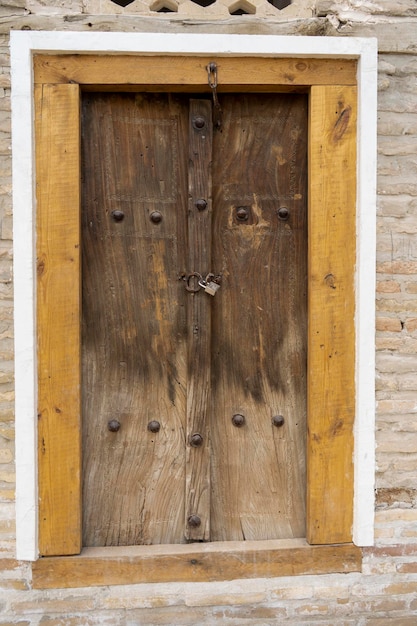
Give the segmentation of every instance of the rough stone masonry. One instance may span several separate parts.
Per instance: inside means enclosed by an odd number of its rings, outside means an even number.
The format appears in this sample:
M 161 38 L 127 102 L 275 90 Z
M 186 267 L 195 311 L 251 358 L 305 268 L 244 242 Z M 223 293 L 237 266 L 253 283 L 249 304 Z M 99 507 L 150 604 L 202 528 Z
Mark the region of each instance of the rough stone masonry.
M 0 625 L 126 625 L 165 624 L 287 624 L 333 626 L 414 626 L 417 622 L 417 8 L 417 0 L 298 0 L 281 11 L 264 0 L 254 0 L 241 5 L 247 14 L 231 15 L 235 3 L 220 0 L 206 9 L 190 1 L 167 4 L 138 0 L 124 9 L 110 0 L 0 0 L 0 479 Z M 36 591 L 31 588 L 31 564 L 15 561 L 14 488 L 13 283 L 12 271 L 13 235 L 12 230 L 10 108 L 9 33 L 11 29 L 104 31 L 275 34 L 379 38 L 378 179 L 376 326 L 377 449 L 375 547 L 364 549 L 362 572 L 356 573 L 241 580 L 228 582 L 148 584 L 62 590 Z M 158 13 L 162 6 L 172 10 Z

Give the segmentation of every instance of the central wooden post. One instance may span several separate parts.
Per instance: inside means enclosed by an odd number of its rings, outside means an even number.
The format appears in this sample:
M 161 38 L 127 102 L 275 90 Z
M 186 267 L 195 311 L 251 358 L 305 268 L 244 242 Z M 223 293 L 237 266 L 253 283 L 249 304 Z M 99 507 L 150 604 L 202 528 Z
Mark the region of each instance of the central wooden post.
M 208 420 L 209 413 L 211 316 L 211 297 L 202 290 L 189 294 L 188 307 L 188 382 L 187 405 L 186 500 L 185 538 L 190 541 L 208 541 L 210 537 L 210 432 Z M 207 100 L 190 100 L 189 133 L 189 180 L 188 227 L 189 273 L 200 273 L 203 277 L 212 271 L 211 262 L 211 232 L 212 210 L 211 190 L 212 132 L 211 102 Z M 195 289 L 198 285 L 197 279 L 193 278 Z

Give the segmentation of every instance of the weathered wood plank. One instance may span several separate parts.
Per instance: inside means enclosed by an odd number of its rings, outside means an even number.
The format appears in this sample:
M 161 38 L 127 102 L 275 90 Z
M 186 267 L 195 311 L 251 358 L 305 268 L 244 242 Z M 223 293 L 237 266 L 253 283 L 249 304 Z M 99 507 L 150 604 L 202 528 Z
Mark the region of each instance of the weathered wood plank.
M 195 293 L 188 292 L 187 306 L 188 316 L 188 366 L 187 399 L 186 504 L 185 535 L 187 540 L 210 540 L 210 434 L 209 415 L 211 348 L 211 317 L 212 297 L 201 290 Z M 189 195 L 188 218 L 188 273 L 199 272 L 204 278 L 211 270 L 211 232 L 212 210 L 211 184 L 212 141 L 213 129 L 211 100 L 191 100 L 189 107 L 189 170 L 188 185 Z M 195 205 L 198 200 L 204 200 L 207 204 L 206 208 L 200 209 Z M 194 278 L 189 282 L 192 288 L 198 287 L 198 279 Z M 193 445 L 198 435 L 202 438 L 197 444 Z
M 312 87 L 310 106 L 309 171 L 309 312 L 308 381 L 309 430 L 308 453 L 307 539 L 312 543 L 350 542 L 353 510 L 353 425 L 355 405 L 355 300 L 354 296 L 356 209 L 356 88 L 343 86 Z
M 186 265 L 187 156 L 186 145 L 188 117 L 188 105 L 174 96 L 88 94 L 83 97 L 83 215 L 82 219 L 83 257 L 83 458 L 84 545 L 94 546 L 184 542 L 185 427 L 186 377 L 186 293 L 180 276 Z
M 162 85 L 165 91 L 178 86 L 185 86 L 188 91 L 199 88 L 207 88 L 207 64 L 214 59 L 210 57 L 169 56 L 81 55 L 36 55 L 34 61 L 35 82 L 47 83 L 74 82 L 83 85 L 134 85 L 137 90 L 155 90 L 157 85 Z M 295 86 L 308 86 L 312 84 L 356 84 L 356 61 L 339 59 L 310 59 L 235 57 L 220 57 L 216 59 L 218 65 L 219 91 L 226 89 L 226 85 L 233 89 L 256 90 L 256 86 L 261 85 L 263 89 L 272 89 L 278 85 Z
M 92 32 L 107 32 L 113 30 L 120 32 L 143 33 L 175 33 L 184 34 L 185 28 L 187 33 L 240 34 L 252 35 L 257 34 L 287 35 L 295 34 L 324 36 L 324 19 L 308 18 L 296 18 L 292 16 L 290 20 L 282 20 L 282 17 L 274 18 L 258 18 L 252 14 L 249 21 L 246 15 L 240 16 L 232 16 L 228 19 L 219 21 L 215 18 L 193 19 L 186 15 L 180 17 L 177 12 L 175 19 L 161 19 L 161 14 L 150 15 L 136 14 L 118 14 L 115 21 L 114 14 L 101 15 L 93 14 L 81 14 L 71 16 L 64 22 L 61 15 L 28 14 L 20 16 L 16 16 L 13 11 L 13 16 L 3 16 L 0 25 L 0 33 L 7 35 L 11 29 L 28 30 L 72 30 L 75 22 L 77 31 Z
M 60 588 L 166 582 L 203 582 L 249 578 L 287 576 L 291 575 L 357 572 L 361 570 L 362 554 L 360 549 L 350 544 L 330 546 L 310 546 L 303 540 L 286 541 L 234 542 L 207 544 L 195 544 L 187 546 L 145 546 L 138 548 L 129 547 L 127 552 L 122 552 L 118 549 L 109 548 L 105 551 L 93 548 L 85 549 L 80 557 L 52 558 L 39 559 L 32 567 L 34 589 Z
M 80 193 L 80 126 L 78 85 L 43 85 L 35 88 L 36 126 L 37 223 L 37 318 L 38 340 L 38 424 L 39 494 L 39 549 L 43 555 L 76 554 L 81 548 L 80 413 L 80 238 L 79 219 Z
M 213 303 L 211 420 L 212 424 L 212 540 L 275 539 L 305 536 L 305 494 L 307 295 L 307 96 L 241 94 L 222 96 L 223 116 L 222 132 L 214 135 L 213 186 L 214 218 L 213 248 L 214 270 L 222 275 L 222 286 Z M 245 421 L 240 427 L 233 424 L 233 415 L 242 415 Z M 273 417 L 284 416 L 283 426 L 274 426 Z M 280 208 L 286 210 L 281 219 L 278 212 Z

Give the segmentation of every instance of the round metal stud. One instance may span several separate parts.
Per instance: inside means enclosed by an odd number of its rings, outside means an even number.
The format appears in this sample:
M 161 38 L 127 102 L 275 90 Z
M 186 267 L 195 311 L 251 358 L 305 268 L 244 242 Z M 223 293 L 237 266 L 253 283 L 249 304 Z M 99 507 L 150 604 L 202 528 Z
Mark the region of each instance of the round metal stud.
M 287 220 L 289 217 L 289 212 L 288 208 L 284 207 L 282 207 L 277 210 L 278 215 L 279 219 L 283 220 Z
M 206 200 L 201 198 L 196 200 L 195 205 L 198 210 L 201 211 L 205 210 L 207 207 L 207 202 Z
M 204 118 L 200 116 L 195 116 L 193 119 L 193 126 L 197 129 L 201 129 L 205 127 L 205 124 L 206 122 Z
M 243 207 L 237 207 L 236 214 L 237 219 L 240 221 L 247 221 L 249 217 L 249 211 L 247 208 Z
M 272 416 L 272 424 L 276 427 L 281 427 L 284 425 L 285 421 L 284 417 L 282 415 Z
M 158 421 L 154 420 L 153 420 L 149 422 L 147 427 L 150 432 L 154 433 L 158 433 L 160 429 L 160 424 Z
M 239 414 L 235 414 L 234 416 L 233 414 L 232 421 L 233 425 L 237 427 L 241 427 L 244 426 L 246 421 L 244 415 Z
M 118 421 L 119 420 L 113 419 L 108 422 L 108 430 L 111 432 L 118 432 L 121 426 L 120 422 Z
M 198 433 L 195 433 L 191 435 L 189 439 L 190 446 L 195 447 L 200 447 L 203 443 L 203 439 L 202 435 Z
M 190 516 L 189 516 L 187 521 L 188 525 L 192 528 L 198 528 L 201 524 L 201 518 L 197 515 L 192 515 Z
M 113 210 L 111 214 L 114 220 L 115 221 L 119 222 L 123 220 L 125 216 L 124 212 L 120 210 Z
M 155 211 L 151 213 L 150 216 L 151 221 L 155 224 L 159 224 L 162 220 L 162 215 L 159 211 Z

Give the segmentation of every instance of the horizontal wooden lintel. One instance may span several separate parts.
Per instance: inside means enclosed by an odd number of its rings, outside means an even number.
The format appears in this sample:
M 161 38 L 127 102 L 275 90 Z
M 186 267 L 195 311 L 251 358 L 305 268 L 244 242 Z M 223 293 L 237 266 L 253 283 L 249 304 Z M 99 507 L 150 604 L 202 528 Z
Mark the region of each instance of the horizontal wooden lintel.
M 356 74 L 357 64 L 355 60 L 342 59 L 236 57 L 231 56 L 218 58 L 193 56 L 181 56 L 105 55 L 35 55 L 34 60 L 34 83 L 66 83 L 71 82 L 88 86 L 110 86 L 115 89 L 119 86 L 148 90 L 150 85 L 156 91 L 158 86 L 164 86 L 165 90 L 181 90 L 181 87 L 198 91 L 203 87 L 208 87 L 207 65 L 214 59 L 218 66 L 218 90 L 224 90 L 255 91 L 258 85 L 273 91 L 278 86 L 307 86 L 319 84 L 356 84 Z
M 295 575 L 357 572 L 361 570 L 362 550 L 351 544 L 312 546 L 302 539 L 241 542 L 218 542 L 198 544 L 93 548 L 85 548 L 80 556 L 40 558 L 33 566 L 33 587 L 39 589 L 168 582 L 206 582 L 247 578 L 266 578 Z

